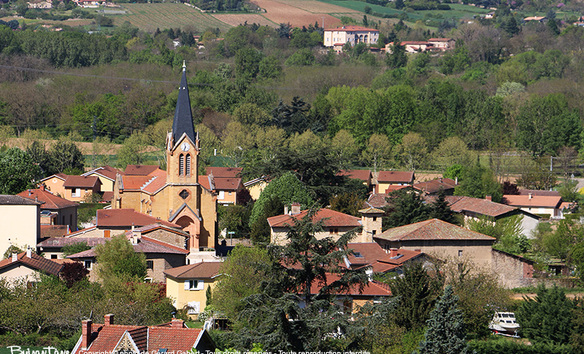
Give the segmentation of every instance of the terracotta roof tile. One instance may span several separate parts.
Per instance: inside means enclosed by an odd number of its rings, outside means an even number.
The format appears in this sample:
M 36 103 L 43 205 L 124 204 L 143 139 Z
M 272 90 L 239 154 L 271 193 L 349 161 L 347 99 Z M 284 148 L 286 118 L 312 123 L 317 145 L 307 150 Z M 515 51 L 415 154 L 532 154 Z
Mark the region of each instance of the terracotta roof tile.
M 176 352 L 179 351 L 186 352 L 194 346 L 201 333 L 201 329 L 189 328 L 180 328 L 158 327 L 149 327 L 149 346 L 148 348 L 151 353 L 154 351 L 158 352 L 159 349 L 167 349 L 168 352 L 172 351 Z
M 363 290 L 357 285 L 351 287 L 345 291 L 333 292 L 334 295 L 368 296 L 391 296 L 391 292 L 388 285 L 383 284 L 375 281 L 371 281 L 364 285 Z M 310 290 L 311 294 L 318 294 L 321 289 L 328 284 L 330 284 L 340 279 L 340 275 L 332 273 L 326 273 L 326 284 L 318 281 L 314 281 L 311 286 Z
M 31 257 L 29 258 L 26 251 L 17 255 L 17 260 L 13 262 L 12 257 L 10 257 L 4 260 L 0 261 L 0 270 L 15 264 L 22 264 L 30 268 L 47 273 L 47 274 L 58 275 L 61 270 L 63 266 L 60 264 L 47 259 L 40 256 L 35 253 L 31 253 Z
M 387 206 L 388 204 L 386 200 L 387 195 L 385 194 L 371 194 L 368 199 L 365 206 L 370 206 L 376 208 L 382 208 Z
M 105 243 L 107 239 L 102 237 L 52 237 L 37 244 L 37 247 L 57 248 L 75 244 L 80 243 L 86 243 L 89 247 L 93 247 L 99 244 Z
M 456 183 L 454 180 L 447 178 L 441 178 L 428 181 L 420 182 L 413 185 L 414 188 L 430 194 L 434 194 L 439 192 L 441 190 L 451 190 L 456 187 Z
M 377 178 L 377 182 L 398 183 L 412 183 L 414 180 L 414 171 L 380 171 Z
M 498 217 L 515 211 L 519 208 L 491 201 L 485 199 L 468 197 L 464 196 L 446 196 L 445 199 L 452 211 L 459 213 L 465 212 L 466 211 L 492 217 Z
M 166 243 L 161 241 L 156 240 L 144 237 L 141 237 L 138 241 L 138 243 L 133 245 L 134 251 L 138 253 L 151 254 L 172 254 L 187 255 L 189 251 Z M 85 258 L 92 258 L 96 256 L 94 248 L 84 251 L 66 257 L 72 259 Z M 109 240 L 106 238 L 97 238 L 104 243 Z
M 425 240 L 476 240 L 495 241 L 495 238 L 448 223 L 438 219 L 432 219 L 424 221 L 389 229 L 378 235 L 374 236 L 374 239 L 379 239 L 389 241 L 402 241 Z
M 522 189 L 518 189 L 519 195 L 527 195 L 532 194 L 532 196 L 560 196 L 560 194 L 558 191 L 540 190 Z
M 0 195 L 0 205 L 41 205 L 41 203 L 33 200 L 16 195 Z
M 345 176 L 349 178 L 355 179 L 359 179 L 365 181 L 370 181 L 372 175 L 370 170 L 341 170 L 337 175 L 341 176 Z
M 124 172 L 116 168 L 107 165 L 105 166 L 99 167 L 84 173 L 80 176 L 89 176 L 93 174 L 97 174 L 105 177 L 113 181 L 115 181 L 116 175 L 119 174 L 124 174 Z
M 102 198 L 102 202 L 107 203 L 111 203 L 114 196 L 114 192 L 110 191 L 105 191 L 107 192 L 103 192 Z
M 390 185 L 386 187 L 385 193 L 386 195 L 398 190 L 400 190 L 406 188 L 411 188 L 411 186 L 409 185 Z
M 76 207 L 79 205 L 75 202 L 73 202 L 55 195 L 45 190 L 39 189 L 29 189 L 17 194 L 19 196 L 29 199 L 41 202 L 42 203 L 41 208 L 42 209 L 56 210 L 71 207 Z
M 228 190 L 235 191 L 241 188 L 242 187 L 241 178 L 214 178 L 215 185 L 215 189 L 218 190 Z
M 220 269 L 222 265 L 222 262 L 200 262 L 196 263 L 187 265 L 166 270 L 164 273 L 171 277 L 178 279 L 191 279 L 195 278 L 204 279 L 208 279 L 213 278 L 220 274 Z
M 150 181 L 153 178 L 148 176 L 124 175 L 126 176 L 122 176 L 122 185 L 124 190 L 141 190 L 144 185 Z
M 206 170 L 206 174 L 213 174 L 214 177 L 219 178 L 236 178 L 241 177 L 241 175 L 243 168 L 237 167 L 207 167 Z
M 40 225 L 40 234 L 41 238 L 45 238 L 56 237 L 60 238 L 66 235 L 70 232 L 68 225 Z
M 123 172 L 127 175 L 146 176 L 159 169 L 159 165 L 127 165 L 125 171 Z
M 64 187 L 67 188 L 93 188 L 97 185 L 101 185 L 99 178 L 95 176 L 80 176 L 68 175 L 65 180 Z
M 158 169 L 153 172 L 148 176 L 150 177 L 154 177 L 148 181 L 142 188 L 142 190 L 148 193 L 152 194 L 159 190 L 161 188 L 166 184 L 166 179 L 167 175 L 165 171 Z
M 519 195 L 504 195 L 503 197 L 507 204 L 512 206 L 521 207 L 537 207 L 558 208 L 560 205 L 562 200 L 561 196 L 557 196 Z
M 359 218 L 346 214 L 329 209 L 321 209 L 313 216 L 313 222 L 317 222 L 323 220 L 323 226 L 328 227 L 361 227 L 360 218 Z M 268 218 L 268 222 L 271 227 L 284 227 L 293 225 L 295 221 L 301 219 L 308 214 L 308 210 L 305 210 L 296 215 L 289 215 L 285 214 Z
M 97 212 L 97 228 L 120 227 L 125 227 L 129 228 L 133 226 L 138 227 L 158 223 L 171 227 L 177 228 L 181 228 L 180 225 L 174 224 L 136 211 L 132 209 L 99 209 Z

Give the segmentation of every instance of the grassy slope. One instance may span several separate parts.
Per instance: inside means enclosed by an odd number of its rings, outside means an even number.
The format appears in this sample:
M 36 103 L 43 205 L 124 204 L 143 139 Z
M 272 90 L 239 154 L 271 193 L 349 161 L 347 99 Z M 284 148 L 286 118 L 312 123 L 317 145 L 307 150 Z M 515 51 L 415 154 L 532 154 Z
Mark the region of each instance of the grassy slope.
M 124 15 L 117 15 L 113 16 L 116 25 L 121 25 L 124 21 L 128 21 L 133 25 L 145 31 L 153 32 L 158 28 L 161 30 L 168 28 L 183 28 L 186 26 L 191 26 L 202 32 L 208 28 L 218 28 L 222 31 L 228 30 L 231 26 L 193 8 L 182 4 L 172 3 L 154 3 L 150 4 L 125 4 L 122 6 L 128 10 L 128 14 Z

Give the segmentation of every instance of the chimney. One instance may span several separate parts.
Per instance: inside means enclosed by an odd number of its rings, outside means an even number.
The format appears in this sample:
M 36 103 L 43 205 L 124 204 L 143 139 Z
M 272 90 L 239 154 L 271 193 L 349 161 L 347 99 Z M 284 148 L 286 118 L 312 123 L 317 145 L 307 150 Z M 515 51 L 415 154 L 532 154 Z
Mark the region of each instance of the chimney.
M 92 320 L 83 320 L 82 322 L 81 349 L 87 349 L 91 343 L 92 324 Z
M 107 314 L 105 315 L 104 316 L 104 325 L 106 326 L 113 325 L 114 323 L 114 314 Z
M 530 201 L 533 197 L 533 194 L 531 193 L 528 194 L 528 198 Z
M 16 262 L 18 259 L 18 254 L 13 252 L 12 255 L 12 262 Z
M 171 322 L 171 328 L 184 328 L 184 321 L 180 319 L 173 318 Z
M 289 214 L 289 210 L 288 205 L 285 205 L 284 208 L 284 214 L 287 215 Z
M 458 185 L 458 178 L 456 175 L 455 180 L 455 185 Z
M 28 190 L 28 195 L 31 196 L 32 194 L 32 192 L 29 188 Z
M 390 248 L 389 256 L 392 257 L 396 257 L 398 254 L 398 249 L 396 248 Z
M 486 195 L 485 199 L 489 201 L 492 201 L 492 196 L 490 195 Z
M 41 191 L 45 191 L 45 184 L 41 184 L 39 187 L 39 188 Z
M 26 252 L 26 256 L 29 258 L 31 258 L 31 252 L 32 254 L 31 249 L 30 247 L 29 247 Z
M 301 212 L 300 207 L 301 207 L 300 203 L 294 202 L 296 203 L 292 203 L 291 210 L 291 215 L 296 215 L 300 213 Z

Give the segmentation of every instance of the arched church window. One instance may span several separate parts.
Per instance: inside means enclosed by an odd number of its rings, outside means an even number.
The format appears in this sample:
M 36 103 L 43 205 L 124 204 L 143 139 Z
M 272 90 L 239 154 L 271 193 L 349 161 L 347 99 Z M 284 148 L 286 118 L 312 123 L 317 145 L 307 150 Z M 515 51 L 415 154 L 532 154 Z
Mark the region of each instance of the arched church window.
M 182 176 L 184 175 L 184 171 L 185 159 L 184 155 L 181 154 L 179 157 L 179 175 Z
M 191 174 L 191 155 L 186 155 L 186 168 L 185 175 L 190 176 Z

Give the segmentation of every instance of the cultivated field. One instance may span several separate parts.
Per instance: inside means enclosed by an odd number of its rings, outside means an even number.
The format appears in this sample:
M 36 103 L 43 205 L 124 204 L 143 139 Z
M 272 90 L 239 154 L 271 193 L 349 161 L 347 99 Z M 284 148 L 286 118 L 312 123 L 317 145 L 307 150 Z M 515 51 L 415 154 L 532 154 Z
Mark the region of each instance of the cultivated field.
M 264 17 L 276 23 L 288 23 L 294 27 L 306 26 L 318 22 L 321 27 L 323 23 L 327 27 L 337 26 L 341 24 L 339 19 L 328 14 L 328 12 L 341 12 L 354 13 L 355 11 L 350 9 L 342 8 L 341 7 L 309 0 L 304 1 L 300 0 L 252 0 L 253 3 L 266 10 Z M 309 10 L 315 10 L 315 13 Z
M 223 22 L 232 26 L 237 26 L 246 22 L 249 24 L 256 23 L 263 26 L 278 27 L 280 24 L 271 21 L 262 15 L 258 14 L 213 14 L 213 17 Z
M 199 32 L 203 32 L 208 28 L 218 28 L 224 32 L 232 26 L 228 24 L 220 21 L 209 14 L 203 13 L 189 6 L 175 3 L 153 3 L 151 4 L 123 4 L 123 7 L 128 10 L 128 14 L 113 16 L 116 25 L 121 25 L 124 21 L 128 21 L 133 25 L 145 31 L 153 32 L 158 28 L 161 30 L 169 28 L 182 28 L 191 26 Z

